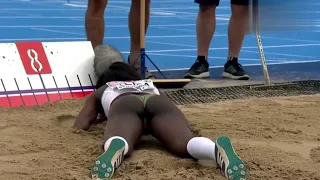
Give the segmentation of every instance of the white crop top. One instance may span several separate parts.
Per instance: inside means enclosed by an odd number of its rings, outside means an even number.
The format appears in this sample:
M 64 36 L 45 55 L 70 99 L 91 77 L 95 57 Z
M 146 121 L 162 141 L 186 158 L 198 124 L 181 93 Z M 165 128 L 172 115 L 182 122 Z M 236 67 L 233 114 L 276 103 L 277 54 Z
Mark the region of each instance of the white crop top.
M 155 87 L 151 79 L 145 79 L 147 80 L 129 81 L 114 81 L 106 83 L 108 86 L 105 90 L 102 96 L 101 101 L 102 106 L 104 110 L 106 116 L 108 117 L 108 113 L 111 105 L 114 100 L 121 95 L 128 93 L 136 93 L 151 94 L 160 95 L 160 94 L 159 90 Z

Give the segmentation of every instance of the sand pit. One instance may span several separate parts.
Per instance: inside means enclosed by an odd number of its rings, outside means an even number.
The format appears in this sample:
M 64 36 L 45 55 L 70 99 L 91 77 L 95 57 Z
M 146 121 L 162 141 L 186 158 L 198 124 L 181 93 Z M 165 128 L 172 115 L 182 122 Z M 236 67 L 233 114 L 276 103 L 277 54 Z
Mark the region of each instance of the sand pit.
M 211 104 L 181 106 L 195 130 L 198 134 L 212 138 L 222 135 L 230 136 L 238 153 L 242 157 L 249 167 L 249 179 L 275 180 L 286 179 L 290 180 L 303 179 L 320 179 L 320 96 L 302 96 L 298 97 L 291 97 L 229 101 Z M 19 179 L 30 180 L 59 180 L 63 179 L 78 180 L 89 179 L 89 167 L 99 153 L 99 144 L 103 131 L 103 125 L 94 126 L 89 132 L 76 131 L 71 128 L 76 115 L 82 105 L 83 101 L 72 100 L 50 104 L 40 107 L 12 109 L 0 109 L 0 179 L 7 180 Z M 170 179 L 195 179 L 199 180 L 212 179 L 225 179 L 214 169 L 197 165 L 190 160 L 176 158 L 167 153 L 154 141 L 150 140 L 141 142 L 133 156 L 125 161 L 123 165 L 117 172 L 113 179 L 161 180 Z

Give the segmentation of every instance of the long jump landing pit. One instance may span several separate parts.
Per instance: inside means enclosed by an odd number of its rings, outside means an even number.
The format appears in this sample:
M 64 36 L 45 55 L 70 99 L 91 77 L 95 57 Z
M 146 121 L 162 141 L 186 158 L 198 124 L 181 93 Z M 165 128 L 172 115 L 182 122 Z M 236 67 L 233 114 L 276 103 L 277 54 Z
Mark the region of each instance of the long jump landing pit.
M 164 92 L 178 105 L 188 118 L 196 135 L 206 136 L 213 139 L 220 135 L 229 135 L 233 141 L 236 150 L 249 167 L 249 179 L 280 179 L 320 179 L 320 107 L 319 82 L 311 81 L 287 85 L 268 87 L 245 86 L 217 88 L 195 89 L 188 89 Z M 76 180 L 89 179 L 89 168 L 99 154 L 99 145 L 105 124 L 99 124 L 92 127 L 89 132 L 75 130 L 71 128 L 76 116 L 83 104 L 84 100 L 66 100 L 40 106 L 24 107 L 14 109 L 0 108 L 0 153 L 0 177 L 4 180 L 18 179 L 55 180 L 65 179 Z M 224 179 L 215 168 L 197 165 L 194 161 L 187 159 L 179 159 L 168 153 L 153 139 L 141 140 L 133 155 L 124 161 L 123 165 L 117 171 L 114 179 L 160 180 L 169 179 L 194 179 L 198 180 L 213 179 Z
M 7 106 L 0 109 L 0 180 L 12 180 L 16 179 L 33 180 L 82 180 L 89 179 L 89 168 L 100 152 L 99 146 L 102 137 L 105 124 L 96 124 L 87 132 L 72 129 L 73 123 L 85 100 L 72 100 L 56 101 L 60 99 L 75 98 L 81 98 L 93 91 L 95 79 L 93 65 L 94 53 L 89 42 L 51 42 L 45 43 L 35 42 L 0 44 L 2 54 L 0 64 L 0 106 Z M 320 179 L 320 94 L 320 81 L 308 81 L 274 85 L 270 87 L 248 85 L 236 86 L 230 81 L 226 84 L 201 80 L 190 83 L 185 89 L 167 91 L 163 92 L 180 107 L 189 120 L 197 136 L 206 136 L 213 139 L 221 135 L 230 136 L 237 152 L 243 159 L 249 167 L 249 179 L 273 180 Z M 123 165 L 117 171 L 113 179 L 162 180 L 187 180 L 226 179 L 213 167 L 203 167 L 188 159 L 179 159 L 164 151 L 160 144 L 151 138 L 141 140 L 132 156 L 124 161 Z M 20 106 L 20 108 L 7 108 Z

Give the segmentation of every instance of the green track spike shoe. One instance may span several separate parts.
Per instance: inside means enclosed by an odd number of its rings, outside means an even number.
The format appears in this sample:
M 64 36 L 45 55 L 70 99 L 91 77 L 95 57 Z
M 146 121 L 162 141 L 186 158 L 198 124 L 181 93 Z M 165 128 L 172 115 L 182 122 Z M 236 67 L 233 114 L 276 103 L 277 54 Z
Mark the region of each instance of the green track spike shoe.
M 221 170 L 221 171 L 228 180 L 246 180 L 247 178 L 247 169 L 245 164 L 235 152 L 229 137 L 225 136 L 221 136 L 216 139 L 216 143 L 215 152 L 216 161 Z
M 91 171 L 92 179 L 97 180 L 110 180 L 112 177 L 115 171 L 121 164 L 124 158 L 125 147 L 125 143 L 123 140 L 119 139 L 113 139 L 110 144 L 109 148 L 101 155 L 97 158 L 92 167 Z

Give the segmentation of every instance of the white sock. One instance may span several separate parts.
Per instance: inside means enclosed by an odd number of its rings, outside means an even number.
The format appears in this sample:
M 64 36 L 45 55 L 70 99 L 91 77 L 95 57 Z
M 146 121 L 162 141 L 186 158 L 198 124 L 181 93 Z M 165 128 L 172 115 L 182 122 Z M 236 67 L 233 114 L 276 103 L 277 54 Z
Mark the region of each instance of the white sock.
M 110 138 L 105 142 L 104 147 L 105 152 L 108 148 L 109 148 L 110 144 L 113 139 L 120 139 L 124 141 L 125 143 L 125 150 L 124 154 L 125 156 L 128 152 L 129 148 L 127 141 L 123 138 L 119 136 L 114 136 Z
M 201 137 L 194 137 L 188 142 L 187 146 L 187 150 L 189 154 L 193 157 L 198 160 L 215 160 L 215 143 L 211 140 L 209 138 Z

